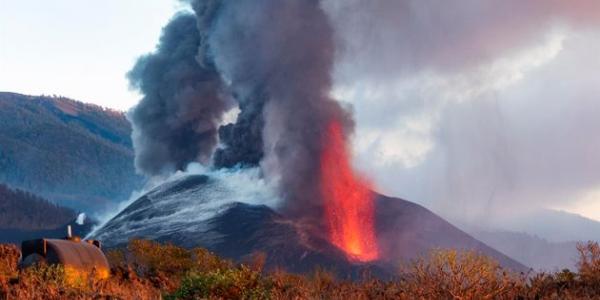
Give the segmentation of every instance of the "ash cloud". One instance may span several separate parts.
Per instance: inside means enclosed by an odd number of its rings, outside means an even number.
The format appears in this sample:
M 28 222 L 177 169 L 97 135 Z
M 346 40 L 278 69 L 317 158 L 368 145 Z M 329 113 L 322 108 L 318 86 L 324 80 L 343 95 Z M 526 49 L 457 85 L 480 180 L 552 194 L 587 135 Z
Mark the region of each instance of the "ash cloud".
M 132 86 L 140 90 L 144 97 L 129 115 L 134 127 L 133 139 L 136 156 L 135 165 L 141 173 L 152 176 L 168 174 L 177 170 L 182 170 L 192 161 L 208 162 L 217 143 L 217 129 L 223 113 L 231 107 L 231 101 L 223 92 L 223 84 L 219 75 L 211 64 L 198 55 L 198 49 L 203 46 L 202 33 L 197 25 L 197 19 L 193 14 L 178 14 L 165 28 L 156 51 L 140 58 L 128 75 Z
M 337 63 L 339 76 L 348 76 L 351 81 L 356 75 L 385 80 L 401 75 L 410 76 L 422 71 L 432 71 L 448 73 L 462 72 L 466 69 L 477 67 L 481 64 L 543 42 L 544 33 L 559 28 L 592 28 L 600 24 L 600 3 L 595 0 L 576 0 L 572 1 L 552 0 L 530 0 L 526 1 L 514 0 L 497 1 L 491 0 L 458 0 L 451 3 L 443 0 L 424 1 L 416 0 L 323 0 L 323 6 L 331 18 L 335 28 L 336 41 L 340 46 L 340 58 Z
M 331 75 L 335 53 L 333 30 L 327 16 L 320 6 L 320 0 L 240 0 L 236 1 L 221 1 L 218 17 L 214 20 L 212 32 L 209 38 L 210 50 L 217 68 L 230 86 L 240 104 L 242 112 L 238 122 L 239 132 L 251 133 L 257 141 L 258 127 L 263 127 L 261 134 L 264 156 L 261 165 L 266 177 L 277 182 L 282 196 L 286 201 L 285 209 L 288 213 L 301 215 L 303 211 L 320 206 L 319 181 L 319 158 L 325 142 L 323 136 L 330 121 L 340 122 L 349 132 L 354 124 L 347 112 L 329 95 L 332 85 Z M 201 7 L 196 0 L 194 8 Z M 247 124 L 252 128 L 243 128 Z
M 252 99 L 247 99 L 239 103 L 239 113 L 236 122 L 219 127 L 219 139 L 223 147 L 217 149 L 214 155 L 214 164 L 215 168 L 227 168 L 240 167 L 245 168 L 258 166 L 264 156 L 262 134 L 264 123 L 263 111 L 265 102 L 267 97 L 259 93 L 249 97 Z
M 141 59 L 131 73 L 132 83 L 146 95 L 132 113 L 138 167 L 143 171 L 151 174 L 181 169 L 191 161 L 200 161 L 215 168 L 248 167 L 260 166 L 264 176 L 279 187 L 280 195 L 286 201 L 283 209 L 291 215 L 301 216 L 308 209 L 313 217 L 319 217 L 313 208 L 320 207 L 320 155 L 326 141 L 324 136 L 331 122 L 338 122 L 350 135 L 354 125 L 349 112 L 330 96 L 335 50 L 333 28 L 319 0 L 193 0 L 189 2 L 195 13 L 195 26 L 191 26 L 193 16 L 183 15 L 173 20 L 166 28 L 157 52 Z M 222 126 L 217 125 L 222 115 L 229 107 L 228 99 L 233 99 L 239 106 L 240 112 L 235 123 Z M 220 145 L 215 151 L 218 136 Z

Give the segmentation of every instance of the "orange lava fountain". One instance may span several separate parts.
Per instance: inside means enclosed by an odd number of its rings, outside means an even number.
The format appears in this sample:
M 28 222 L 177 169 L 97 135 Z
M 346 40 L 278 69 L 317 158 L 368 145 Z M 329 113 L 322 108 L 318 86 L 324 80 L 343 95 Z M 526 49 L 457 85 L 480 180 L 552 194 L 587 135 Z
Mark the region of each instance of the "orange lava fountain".
M 373 195 L 366 181 L 354 174 L 348 155 L 348 149 L 343 129 L 338 122 L 331 122 L 328 128 L 326 146 L 321 155 L 321 173 L 322 179 L 321 190 L 324 201 L 326 223 L 328 227 L 330 242 L 345 252 L 349 259 L 362 262 L 374 261 L 379 257 L 379 253 L 374 225 L 374 203 Z

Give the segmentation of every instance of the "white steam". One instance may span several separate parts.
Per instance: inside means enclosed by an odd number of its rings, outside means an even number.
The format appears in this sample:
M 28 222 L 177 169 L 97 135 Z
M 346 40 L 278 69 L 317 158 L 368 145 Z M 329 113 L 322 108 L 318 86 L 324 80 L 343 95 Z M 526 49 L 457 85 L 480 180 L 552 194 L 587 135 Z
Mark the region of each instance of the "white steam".
M 280 200 L 276 193 L 275 188 L 260 176 L 260 168 L 242 169 L 230 169 L 212 170 L 198 163 L 190 163 L 184 171 L 179 171 L 165 178 L 153 178 L 142 191 L 133 192 L 130 199 L 120 204 L 118 208 L 98 217 L 100 224 L 87 236 L 93 236 L 110 221 L 115 219 L 120 213 L 141 197 L 145 196 L 151 199 L 158 199 L 153 204 L 156 211 L 163 211 L 160 206 L 164 206 L 165 210 L 173 210 L 173 205 L 177 206 L 176 211 L 144 221 L 123 224 L 122 232 L 132 235 L 136 228 L 154 228 L 153 225 L 162 230 L 177 232 L 177 230 L 190 230 L 194 228 L 184 228 L 191 223 L 196 223 L 200 224 L 224 211 L 230 205 L 236 203 L 243 203 L 255 205 L 265 205 L 275 209 L 280 205 Z M 204 175 L 210 178 L 210 183 L 166 196 L 160 194 L 185 179 L 195 175 Z M 119 217 L 126 219 L 127 215 Z

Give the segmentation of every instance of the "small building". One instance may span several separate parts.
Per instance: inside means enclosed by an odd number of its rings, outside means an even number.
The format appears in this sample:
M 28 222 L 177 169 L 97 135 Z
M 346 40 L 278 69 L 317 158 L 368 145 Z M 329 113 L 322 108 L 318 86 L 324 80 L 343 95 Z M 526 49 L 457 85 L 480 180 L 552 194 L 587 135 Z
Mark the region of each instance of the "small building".
M 71 236 L 70 231 L 69 234 L 65 239 L 40 239 L 23 241 L 21 247 L 22 254 L 21 267 L 29 267 L 37 263 L 43 263 L 59 265 L 63 265 L 67 271 L 79 273 L 93 273 L 100 278 L 106 278 L 109 276 L 110 268 L 109 264 L 104 254 L 101 249 L 99 241 L 89 240 L 82 241 L 79 237 Z

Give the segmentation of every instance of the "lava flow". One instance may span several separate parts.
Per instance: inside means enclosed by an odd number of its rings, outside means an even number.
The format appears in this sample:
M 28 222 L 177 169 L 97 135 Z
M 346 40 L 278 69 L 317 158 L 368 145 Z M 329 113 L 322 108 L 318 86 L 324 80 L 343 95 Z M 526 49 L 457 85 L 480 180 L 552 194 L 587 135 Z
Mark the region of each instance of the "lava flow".
M 322 179 L 321 188 L 325 209 L 325 223 L 328 227 L 330 242 L 345 252 L 349 259 L 364 262 L 372 261 L 379 257 L 379 253 L 374 225 L 374 200 L 368 184 L 354 173 L 350 164 L 347 145 L 343 129 L 338 122 L 331 122 L 328 128 L 326 146 L 321 155 L 321 173 Z

